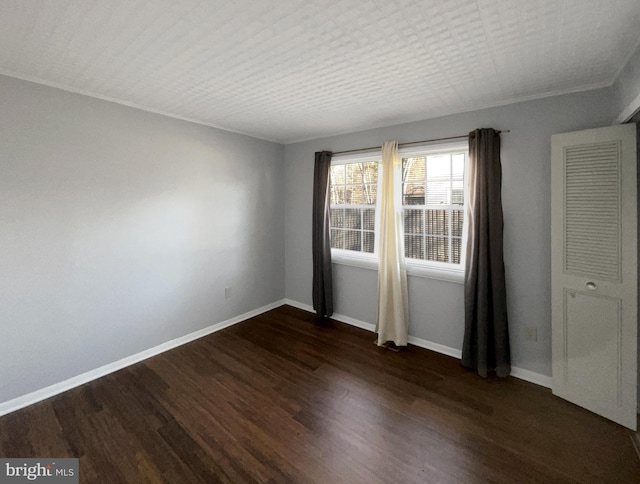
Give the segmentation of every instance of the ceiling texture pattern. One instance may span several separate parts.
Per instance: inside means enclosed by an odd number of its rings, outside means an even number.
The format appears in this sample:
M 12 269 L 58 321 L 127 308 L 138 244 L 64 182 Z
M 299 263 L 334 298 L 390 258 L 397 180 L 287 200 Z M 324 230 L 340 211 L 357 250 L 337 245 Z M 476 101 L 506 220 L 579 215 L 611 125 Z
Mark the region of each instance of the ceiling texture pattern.
M 0 7 L 0 73 L 208 125 L 284 143 L 451 114 L 523 100 L 611 85 L 640 40 L 640 0 L 549 0 L 187 0 L 2 0 Z

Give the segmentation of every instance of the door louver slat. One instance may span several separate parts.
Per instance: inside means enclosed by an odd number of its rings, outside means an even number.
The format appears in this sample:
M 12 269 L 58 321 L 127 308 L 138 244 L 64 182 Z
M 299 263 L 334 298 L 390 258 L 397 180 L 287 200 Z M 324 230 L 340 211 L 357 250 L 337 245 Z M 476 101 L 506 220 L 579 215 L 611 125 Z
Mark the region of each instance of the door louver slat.
M 564 154 L 565 179 L 564 234 L 564 270 L 566 274 L 584 275 L 606 280 L 616 281 L 620 280 L 620 184 L 619 169 L 620 148 L 618 142 L 609 142 L 596 145 L 575 146 L 566 148 Z

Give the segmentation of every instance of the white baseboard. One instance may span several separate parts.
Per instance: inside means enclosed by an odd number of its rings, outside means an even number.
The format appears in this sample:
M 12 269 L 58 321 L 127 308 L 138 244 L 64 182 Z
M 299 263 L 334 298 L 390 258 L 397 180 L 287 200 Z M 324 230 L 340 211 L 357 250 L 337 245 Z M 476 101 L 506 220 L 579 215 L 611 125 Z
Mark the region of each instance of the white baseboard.
M 450 347 L 426 340 L 416 337 L 410 335 L 408 338 L 408 343 L 439 353 L 458 359 L 461 359 L 462 355 L 462 351 L 456 348 Z
M 461 358 L 462 354 L 461 350 L 436 343 L 413 336 L 409 335 L 408 340 L 409 343 L 435 352 L 459 359 Z M 516 367 L 512 367 L 510 376 L 518 378 L 550 389 L 552 381 L 551 377 Z M 375 329 L 375 325 L 340 314 L 334 313 L 331 318 L 344 323 L 373 332 Z M 282 303 L 310 312 L 314 313 L 313 307 L 290 299 L 285 299 Z
M 63 381 L 7 401 L 0 403 L 0 416 L 7 414 L 46 399 L 114 372 L 159 354 L 190 342 L 281 306 L 285 304 L 285 300 L 280 300 L 253 310 L 186 335 L 161 344 L 157 346 L 81 374 Z
M 314 313 L 316 313 L 315 312 L 312 306 L 293 300 L 289 299 L 284 299 L 282 303 L 308 312 Z
M 548 388 L 552 388 L 552 377 L 534 372 L 524 369 L 512 366 L 510 375 L 523 380 L 542 386 Z

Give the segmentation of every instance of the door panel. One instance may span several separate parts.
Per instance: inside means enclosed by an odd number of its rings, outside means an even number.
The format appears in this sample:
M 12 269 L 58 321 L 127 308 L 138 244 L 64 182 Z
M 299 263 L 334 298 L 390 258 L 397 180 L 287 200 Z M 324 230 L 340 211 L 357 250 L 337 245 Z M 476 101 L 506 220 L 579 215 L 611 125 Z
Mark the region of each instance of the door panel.
M 564 319 L 565 351 L 565 369 L 564 380 L 570 393 L 585 394 L 585 402 L 597 412 L 620 404 L 620 351 L 621 324 L 620 311 L 621 301 L 618 299 L 570 290 L 565 290 L 565 300 L 566 314 Z
M 552 136 L 552 315 L 553 393 L 561 397 L 635 430 L 636 426 L 637 348 L 637 271 L 636 154 L 635 125 L 623 125 Z

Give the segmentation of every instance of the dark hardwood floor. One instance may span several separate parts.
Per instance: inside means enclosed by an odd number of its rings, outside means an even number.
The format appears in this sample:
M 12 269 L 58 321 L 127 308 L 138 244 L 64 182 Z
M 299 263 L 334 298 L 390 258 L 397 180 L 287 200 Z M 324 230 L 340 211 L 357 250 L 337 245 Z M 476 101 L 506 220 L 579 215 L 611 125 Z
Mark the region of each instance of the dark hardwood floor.
M 4 457 L 80 457 L 80 482 L 104 483 L 133 482 L 201 483 L 230 482 L 406 483 L 411 482 L 640 482 L 640 461 L 634 450 L 630 431 L 555 397 L 546 389 L 514 378 L 485 380 L 462 368 L 455 359 L 412 346 L 399 354 L 376 347 L 373 334 L 334 321 L 318 327 L 312 314 L 284 306 L 19 411 L 0 418 L 0 455 Z

